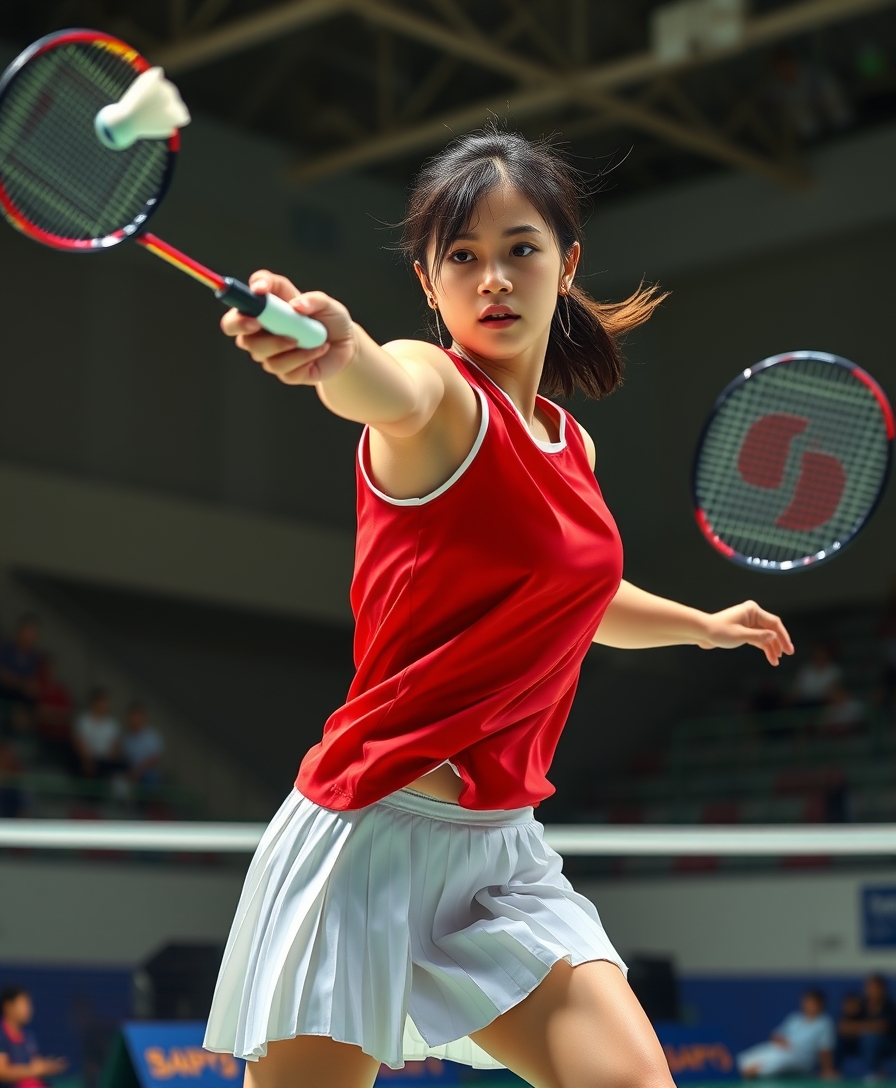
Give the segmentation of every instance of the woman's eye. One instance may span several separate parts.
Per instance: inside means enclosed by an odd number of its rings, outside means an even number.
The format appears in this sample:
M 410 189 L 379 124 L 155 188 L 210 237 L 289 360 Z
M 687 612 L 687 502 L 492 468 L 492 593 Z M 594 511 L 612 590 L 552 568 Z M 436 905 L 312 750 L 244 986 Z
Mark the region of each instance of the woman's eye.
M 450 256 L 450 260 L 456 263 L 468 263 L 475 259 L 473 255 L 470 251 L 461 250 L 455 252 Z
M 516 256 L 524 257 L 529 255 L 529 253 L 535 252 L 535 247 L 528 243 L 520 243 L 513 247 L 512 254 Z

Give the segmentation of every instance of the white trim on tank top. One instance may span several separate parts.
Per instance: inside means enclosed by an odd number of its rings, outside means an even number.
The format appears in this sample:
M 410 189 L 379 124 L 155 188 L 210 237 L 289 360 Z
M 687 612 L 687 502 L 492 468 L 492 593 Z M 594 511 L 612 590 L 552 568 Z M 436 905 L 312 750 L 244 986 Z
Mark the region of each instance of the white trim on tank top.
M 424 496 L 401 499 L 394 498 L 377 488 L 372 481 L 365 464 L 364 445 L 368 438 L 369 426 L 364 427 L 359 444 L 359 462 L 363 476 L 368 486 L 373 493 L 388 503 L 399 506 L 418 506 L 430 502 L 445 492 L 463 475 L 475 458 L 485 437 L 489 420 L 489 405 L 485 393 L 475 385 L 469 383 L 479 398 L 481 414 L 481 420 L 478 434 L 470 451 L 459 467 L 441 486 Z M 369 440 L 367 443 L 369 452 Z
M 537 395 L 537 399 L 542 400 L 558 411 L 558 428 L 559 438 L 557 442 L 546 442 L 537 438 L 533 435 L 525 418 L 508 393 L 460 349 L 452 349 L 463 359 L 465 363 L 473 367 L 489 381 L 507 401 L 520 420 L 528 436 L 537 447 L 548 453 L 557 453 L 566 448 L 566 424 L 567 416 L 564 409 L 541 395 Z

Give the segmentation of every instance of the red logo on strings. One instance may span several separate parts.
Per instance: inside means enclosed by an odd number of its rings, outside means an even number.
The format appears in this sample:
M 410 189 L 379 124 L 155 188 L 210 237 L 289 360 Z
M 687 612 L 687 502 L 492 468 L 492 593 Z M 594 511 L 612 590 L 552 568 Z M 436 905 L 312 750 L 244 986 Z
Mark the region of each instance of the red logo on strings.
M 832 455 L 815 450 L 805 450 L 802 455 L 798 479 L 789 506 L 775 521 L 779 528 L 804 532 L 817 528 L 829 520 L 837 510 L 846 484 L 846 474 L 842 463 Z M 741 478 L 749 485 L 766 490 L 776 490 L 782 486 L 787 462 L 794 439 L 808 428 L 809 420 L 805 417 L 784 413 L 772 413 L 755 420 L 743 441 L 737 463 Z

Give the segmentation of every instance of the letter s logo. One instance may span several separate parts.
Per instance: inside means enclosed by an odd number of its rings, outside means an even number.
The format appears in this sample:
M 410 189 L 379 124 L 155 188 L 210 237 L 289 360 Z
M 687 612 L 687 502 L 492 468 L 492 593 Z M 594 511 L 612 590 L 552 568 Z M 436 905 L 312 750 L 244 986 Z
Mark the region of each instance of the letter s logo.
M 798 479 L 789 505 L 776 520 L 776 525 L 784 529 L 805 532 L 817 528 L 829 520 L 837 510 L 846 484 L 846 474 L 842 464 L 835 456 L 818 451 L 805 450 L 802 455 Z M 737 463 L 740 476 L 749 485 L 766 490 L 776 490 L 781 487 L 793 440 L 807 429 L 810 421 L 804 417 L 784 413 L 771 413 L 755 421 L 751 426 L 741 446 Z

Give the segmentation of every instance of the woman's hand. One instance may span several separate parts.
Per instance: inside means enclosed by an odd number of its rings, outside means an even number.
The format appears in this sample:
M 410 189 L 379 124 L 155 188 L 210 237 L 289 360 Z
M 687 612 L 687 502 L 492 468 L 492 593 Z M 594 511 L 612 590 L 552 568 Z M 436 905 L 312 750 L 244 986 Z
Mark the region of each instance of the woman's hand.
M 747 644 L 754 646 L 763 651 L 771 665 L 778 665 L 782 654 L 793 655 L 794 648 L 787 630 L 779 617 L 763 610 L 754 601 L 747 601 L 740 604 L 709 615 L 704 626 L 705 637 L 700 639 L 697 644 L 704 649 L 722 648 L 731 649 Z
M 221 327 L 225 334 L 235 338 L 236 345 L 245 351 L 269 373 L 288 385 L 316 384 L 325 381 L 346 368 L 353 360 L 358 349 L 353 322 L 347 308 L 323 292 L 300 292 L 287 278 L 260 269 L 250 276 L 249 285 L 256 294 L 272 293 L 291 304 L 297 312 L 320 321 L 327 328 L 328 340 L 318 348 L 300 350 L 293 339 L 272 334 L 263 329 L 257 319 L 231 308 L 221 320 Z

